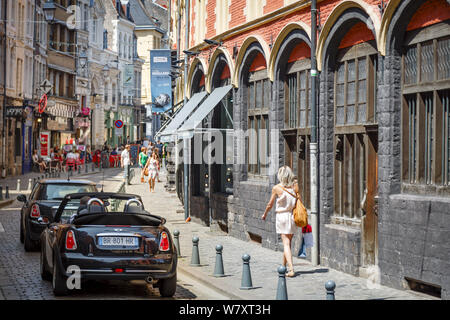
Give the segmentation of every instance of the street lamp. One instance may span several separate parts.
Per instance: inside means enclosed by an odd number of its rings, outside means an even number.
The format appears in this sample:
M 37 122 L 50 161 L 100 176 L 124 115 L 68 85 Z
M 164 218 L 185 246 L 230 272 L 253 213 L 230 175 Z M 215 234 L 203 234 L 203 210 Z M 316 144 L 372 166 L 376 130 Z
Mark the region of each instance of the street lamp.
M 210 39 L 204 39 L 204 43 L 205 42 L 210 45 L 212 45 L 221 46 L 222 44 L 222 42 L 220 42 Z
M 44 3 L 43 9 L 45 16 L 46 20 L 50 22 L 53 22 L 55 17 L 56 6 L 54 2 L 53 1 L 49 1 L 49 2 Z
M 79 61 L 81 68 L 85 69 L 87 62 L 87 56 L 85 52 L 84 51 L 79 54 Z

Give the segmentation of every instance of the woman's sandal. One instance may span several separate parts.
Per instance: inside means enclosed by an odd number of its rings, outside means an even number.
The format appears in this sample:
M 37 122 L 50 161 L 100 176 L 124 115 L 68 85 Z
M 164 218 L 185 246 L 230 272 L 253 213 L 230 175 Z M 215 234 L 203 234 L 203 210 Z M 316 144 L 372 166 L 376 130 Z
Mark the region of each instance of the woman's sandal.
M 295 273 L 293 269 L 291 269 L 287 274 L 286 272 L 286 277 L 294 277 L 295 275 Z

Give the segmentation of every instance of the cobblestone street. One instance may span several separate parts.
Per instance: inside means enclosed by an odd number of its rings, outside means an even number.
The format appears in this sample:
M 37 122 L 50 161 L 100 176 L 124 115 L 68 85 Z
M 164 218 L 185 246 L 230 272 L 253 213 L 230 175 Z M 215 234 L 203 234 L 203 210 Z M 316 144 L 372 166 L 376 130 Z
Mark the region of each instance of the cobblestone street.
M 19 240 L 20 202 L 16 201 L 13 204 L 0 210 L 0 300 L 40 300 L 55 299 L 52 290 L 51 282 L 43 281 L 39 273 L 39 262 L 40 256 L 39 252 L 26 252 Z M 96 300 L 103 299 L 161 299 L 158 289 L 154 289 L 143 281 L 131 281 L 127 282 L 117 281 L 90 281 L 83 284 L 81 290 L 76 290 L 68 296 L 56 299 L 92 299 Z M 224 297 L 206 288 L 199 287 L 188 277 L 179 275 L 177 291 L 173 299 L 224 299 Z M 122 181 L 120 169 L 110 169 L 105 174 L 105 191 L 115 191 Z M 102 173 L 94 173 L 89 176 L 89 180 L 100 183 L 102 179 Z

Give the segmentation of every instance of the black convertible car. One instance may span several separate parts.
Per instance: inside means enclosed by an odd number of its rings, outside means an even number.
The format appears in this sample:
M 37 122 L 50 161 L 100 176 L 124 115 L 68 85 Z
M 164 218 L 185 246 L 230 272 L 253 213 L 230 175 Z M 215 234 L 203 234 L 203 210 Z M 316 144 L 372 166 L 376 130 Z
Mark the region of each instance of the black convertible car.
M 41 235 L 41 249 L 40 270 L 43 280 L 52 280 L 54 295 L 64 295 L 70 293 L 66 281 L 72 274 L 67 268 L 77 266 L 82 280 L 144 280 L 159 288 L 160 294 L 164 297 L 170 297 L 174 295 L 176 290 L 177 271 L 177 256 L 170 232 L 164 225 L 166 219 L 151 214 L 144 210 L 141 197 L 137 195 L 113 193 L 94 192 L 70 194 L 65 196 L 56 212 L 54 218 Z M 79 206 L 76 215 L 72 209 L 65 210 L 77 205 Z
M 44 179 L 37 182 L 34 186 L 28 200 L 25 195 L 18 195 L 17 199 L 24 203 L 21 210 L 20 231 L 20 240 L 24 245 L 25 251 L 33 251 L 39 248 L 40 235 L 56 212 L 57 209 L 66 194 L 80 192 L 94 192 L 98 191 L 95 182 L 84 180 Z M 76 210 L 78 206 L 71 209 Z

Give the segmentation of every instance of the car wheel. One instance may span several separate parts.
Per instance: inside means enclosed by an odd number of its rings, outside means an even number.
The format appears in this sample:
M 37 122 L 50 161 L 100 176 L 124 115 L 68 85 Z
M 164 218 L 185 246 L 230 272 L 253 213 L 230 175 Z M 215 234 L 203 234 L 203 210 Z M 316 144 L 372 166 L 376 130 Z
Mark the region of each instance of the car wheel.
M 40 261 L 40 270 L 41 278 L 46 281 L 51 281 L 52 279 L 52 275 L 51 273 L 47 271 L 47 264 L 43 246 L 42 246 L 41 250 Z
M 24 245 L 25 251 L 29 252 L 34 251 L 36 251 L 36 248 L 37 246 L 35 241 L 31 240 L 26 232 L 24 232 Z
M 66 282 L 66 277 L 62 274 L 61 273 L 56 261 L 56 256 L 54 253 L 53 269 L 52 278 L 52 282 L 53 292 L 55 296 L 61 296 L 66 295 L 68 294 L 68 290 Z
M 161 279 L 159 285 L 159 291 L 162 297 L 171 297 L 175 294 L 176 290 L 177 275 L 176 274 L 172 277 L 167 279 Z

